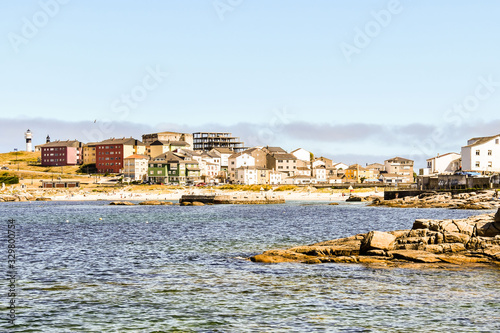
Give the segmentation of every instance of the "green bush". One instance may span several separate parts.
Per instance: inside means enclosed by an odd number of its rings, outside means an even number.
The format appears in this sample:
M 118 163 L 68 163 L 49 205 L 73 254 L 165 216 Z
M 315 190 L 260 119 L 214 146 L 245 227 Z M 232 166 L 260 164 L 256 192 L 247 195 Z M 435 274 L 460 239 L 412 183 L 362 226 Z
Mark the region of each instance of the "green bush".
M 0 175 L 0 183 L 9 184 L 19 184 L 19 178 L 18 176 L 9 174 L 9 173 L 6 172 Z
M 297 189 L 297 186 L 293 185 L 283 185 L 281 186 L 280 186 L 276 189 L 274 190 L 277 191 L 292 191 Z

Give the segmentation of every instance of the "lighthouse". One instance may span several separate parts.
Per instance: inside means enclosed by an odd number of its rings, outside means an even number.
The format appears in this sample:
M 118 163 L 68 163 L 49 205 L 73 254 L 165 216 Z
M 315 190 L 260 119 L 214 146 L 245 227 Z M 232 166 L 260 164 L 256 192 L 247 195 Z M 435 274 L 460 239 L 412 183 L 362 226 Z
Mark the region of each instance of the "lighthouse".
M 26 152 L 31 152 L 32 150 L 32 133 L 29 129 L 25 132 L 26 146 Z

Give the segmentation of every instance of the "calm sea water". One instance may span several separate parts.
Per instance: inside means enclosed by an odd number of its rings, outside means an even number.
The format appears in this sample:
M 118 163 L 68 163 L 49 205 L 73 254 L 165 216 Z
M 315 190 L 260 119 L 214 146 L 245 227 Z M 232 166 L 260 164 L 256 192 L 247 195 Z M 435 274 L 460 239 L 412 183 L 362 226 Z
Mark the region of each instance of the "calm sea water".
M 500 332 L 500 269 L 443 270 L 375 269 L 361 265 L 337 264 L 306 265 L 302 264 L 258 264 L 242 259 L 269 249 L 296 246 L 374 230 L 409 229 L 415 218 L 461 218 L 480 213 L 454 210 L 373 208 L 358 204 L 335 206 L 294 203 L 264 206 L 228 205 L 193 207 L 159 206 L 110 206 L 105 202 L 1 203 L 0 214 L 2 226 L 2 271 L 7 270 L 7 218 L 15 218 L 17 227 L 17 319 L 14 327 L 7 324 L 7 281 L 2 279 L 2 315 L 0 332 L 325 332 Z

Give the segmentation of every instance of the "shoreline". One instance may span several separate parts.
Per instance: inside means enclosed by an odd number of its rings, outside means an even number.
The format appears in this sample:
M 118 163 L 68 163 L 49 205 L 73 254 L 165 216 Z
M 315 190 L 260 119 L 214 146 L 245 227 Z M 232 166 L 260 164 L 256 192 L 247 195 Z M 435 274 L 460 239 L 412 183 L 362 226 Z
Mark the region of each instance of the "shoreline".
M 349 193 L 345 193 L 337 190 L 328 193 L 316 191 L 302 191 L 298 190 L 284 191 L 264 191 L 260 192 L 250 191 L 208 189 L 193 188 L 181 189 L 141 189 L 125 187 L 118 190 L 114 189 L 100 188 L 49 189 L 31 188 L 23 189 L 11 188 L 0 192 L 0 200 L 2 197 L 21 197 L 24 199 L 18 200 L 4 200 L 7 201 L 30 201 L 39 198 L 43 198 L 48 201 L 145 201 L 149 200 L 164 201 L 178 201 L 184 195 L 208 195 L 213 194 L 220 195 L 239 196 L 252 195 L 261 193 L 266 194 L 272 194 L 284 197 L 285 201 L 328 202 L 344 202 L 350 197 Z M 384 192 L 376 191 L 354 191 L 350 194 L 357 197 L 376 197 L 383 198 Z

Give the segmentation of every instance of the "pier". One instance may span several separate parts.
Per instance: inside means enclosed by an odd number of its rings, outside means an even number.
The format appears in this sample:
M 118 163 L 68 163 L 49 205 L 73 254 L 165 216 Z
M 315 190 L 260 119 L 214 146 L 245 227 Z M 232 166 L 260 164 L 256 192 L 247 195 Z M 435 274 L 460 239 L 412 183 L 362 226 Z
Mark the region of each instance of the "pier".
M 272 194 L 237 194 L 235 195 L 183 195 L 179 201 L 180 203 L 187 202 L 191 203 L 196 202 L 200 202 L 206 204 L 282 204 L 286 202 L 283 196 L 276 195 Z

